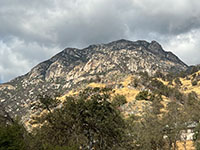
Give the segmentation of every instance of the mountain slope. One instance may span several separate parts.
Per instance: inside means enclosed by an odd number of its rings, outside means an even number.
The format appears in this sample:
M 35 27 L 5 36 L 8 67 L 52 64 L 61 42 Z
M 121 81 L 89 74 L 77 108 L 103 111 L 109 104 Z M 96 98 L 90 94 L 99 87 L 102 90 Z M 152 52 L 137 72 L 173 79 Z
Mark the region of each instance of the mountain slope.
M 14 116 L 18 115 L 23 116 L 32 110 L 31 104 L 36 100 L 39 94 L 49 94 L 58 92 L 61 93 L 65 93 L 75 88 L 79 88 L 91 82 L 98 81 L 96 82 L 106 83 L 114 80 L 122 75 L 135 74 L 146 71 L 149 75 L 153 75 L 158 71 L 165 73 L 174 72 L 178 72 L 186 70 L 188 66 L 182 62 L 179 58 L 172 53 L 164 51 L 159 43 L 152 41 L 151 43 L 144 41 L 138 41 L 134 42 L 125 40 L 119 40 L 107 44 L 93 45 L 83 49 L 67 48 L 48 60 L 41 63 L 34 67 L 31 71 L 24 75 L 16 78 L 7 83 L 0 85 L 0 102 L 11 115 Z

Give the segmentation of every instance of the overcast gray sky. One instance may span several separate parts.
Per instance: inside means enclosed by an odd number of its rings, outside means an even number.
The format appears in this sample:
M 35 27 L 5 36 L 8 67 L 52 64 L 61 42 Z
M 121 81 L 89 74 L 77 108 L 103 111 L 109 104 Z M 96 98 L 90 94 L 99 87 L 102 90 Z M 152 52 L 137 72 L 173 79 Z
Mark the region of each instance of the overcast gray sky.
M 130 40 L 145 40 L 149 41 L 156 40 L 162 45 L 165 50 L 173 52 L 186 63 L 190 65 L 200 63 L 200 1 L 198 0 L 0 0 L 0 82 L 5 82 L 17 76 L 27 73 L 34 66 L 40 62 L 49 58 L 66 47 L 77 47 L 82 48 L 94 43 L 107 43 L 111 41 L 124 38 Z

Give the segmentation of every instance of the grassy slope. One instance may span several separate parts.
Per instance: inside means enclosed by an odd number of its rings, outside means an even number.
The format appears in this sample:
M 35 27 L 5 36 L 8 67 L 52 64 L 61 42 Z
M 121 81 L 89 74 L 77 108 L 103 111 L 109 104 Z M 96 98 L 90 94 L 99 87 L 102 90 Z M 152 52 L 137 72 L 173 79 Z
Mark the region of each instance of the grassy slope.
M 192 77 L 195 73 L 196 75 L 200 73 L 200 71 L 197 72 L 184 78 L 180 78 L 180 80 L 182 84 L 180 87 L 180 91 L 185 94 L 187 94 L 193 91 L 197 93 L 197 94 L 200 99 L 200 80 L 197 85 L 193 86 L 192 83 L 192 78 L 194 77 Z M 186 149 L 189 150 L 193 150 L 195 149 L 193 145 L 193 141 L 187 141 L 186 144 Z M 184 142 L 179 142 L 177 143 L 178 147 L 178 150 L 185 150 L 184 146 Z M 164 81 L 161 79 L 158 80 L 164 83 L 162 84 L 168 85 L 168 82 Z M 175 85 L 174 81 L 173 84 L 174 85 Z
M 187 94 L 188 93 L 192 92 L 192 91 L 196 92 L 199 97 L 200 97 L 200 82 L 198 82 L 198 84 L 194 86 L 192 86 L 192 77 L 194 74 L 198 75 L 196 74 L 200 74 L 200 71 L 197 72 L 193 74 L 188 76 L 188 78 L 180 78 L 181 81 L 183 85 L 181 87 L 181 91 Z
M 121 81 L 117 81 L 108 83 L 97 83 L 93 82 L 88 84 L 86 87 L 90 87 L 94 88 L 96 87 L 103 88 L 108 87 L 112 85 L 122 84 L 121 85 L 123 86 L 120 88 L 114 88 L 113 91 L 112 96 L 114 96 L 116 94 L 124 95 L 126 98 L 128 102 L 130 102 L 134 100 L 136 95 L 139 93 L 139 90 L 131 87 L 129 85 L 133 79 L 133 75 L 132 77 L 131 75 L 126 77 L 122 80 Z M 64 100 L 66 96 L 72 95 L 76 94 L 74 95 L 78 94 L 78 91 L 75 91 L 73 90 L 69 92 L 65 95 L 60 98 L 62 100 Z
M 133 102 L 135 104 L 130 107 L 134 110 L 137 109 L 140 111 L 138 112 L 142 112 L 145 107 L 145 105 L 149 105 L 149 102 L 142 100 L 139 101 L 135 100 L 136 95 L 140 92 L 140 89 L 131 87 L 130 85 L 132 81 L 133 81 L 135 77 L 131 75 L 127 76 L 125 76 L 125 77 L 119 80 L 113 81 L 109 83 L 100 83 L 92 82 L 85 86 L 88 87 L 97 87 L 102 88 L 112 86 L 114 85 L 113 91 L 114 92 L 110 95 L 113 96 L 117 94 L 124 95 L 126 98 L 128 102 Z M 187 94 L 193 91 L 197 93 L 200 97 L 200 81 L 196 86 L 192 86 L 191 82 L 192 80 L 192 75 L 191 75 L 187 77 L 189 78 L 180 78 L 180 80 L 182 83 L 182 85 L 180 87 L 180 91 L 183 93 Z M 79 90 L 72 90 L 65 95 L 59 98 L 62 101 L 64 101 L 66 96 L 74 95 L 78 94 Z M 193 143 L 192 141 L 188 141 L 186 142 L 187 150 L 193 150 L 194 148 Z M 166 108 L 167 104 L 170 100 L 170 99 L 164 96 L 163 95 L 163 103 Z M 178 142 L 178 150 L 183 150 L 184 148 L 184 143 L 182 142 Z M 163 82 L 164 85 L 168 85 L 168 82 L 166 81 L 161 80 L 163 79 L 158 78 L 159 81 Z M 120 85 L 118 84 L 122 85 L 119 87 L 115 86 L 118 85 Z M 173 81 L 173 86 L 175 86 L 175 84 Z M 165 108 L 162 110 L 165 111 Z M 127 114 L 125 113 L 125 115 L 129 115 Z M 199 72 L 196 73 L 200 73 L 200 70 Z M 127 104 L 128 105 L 130 103 L 127 103 Z

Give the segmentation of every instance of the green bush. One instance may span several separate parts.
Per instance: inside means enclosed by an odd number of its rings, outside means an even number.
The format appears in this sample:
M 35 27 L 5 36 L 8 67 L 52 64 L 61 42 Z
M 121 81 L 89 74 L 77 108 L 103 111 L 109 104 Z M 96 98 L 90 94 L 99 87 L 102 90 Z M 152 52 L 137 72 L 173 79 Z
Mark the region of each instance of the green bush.
M 193 87 L 194 86 L 195 86 L 199 83 L 195 80 L 194 80 L 191 82 Z
M 178 86 L 182 85 L 182 83 L 179 78 L 175 78 L 174 82 L 178 85 L 180 85 Z
M 148 100 L 149 92 L 147 91 L 143 91 L 139 92 L 136 96 L 136 100 Z
M 121 95 L 118 94 L 114 96 L 112 102 L 113 105 L 117 107 L 118 107 L 126 103 L 127 103 L 126 97 L 122 95 Z

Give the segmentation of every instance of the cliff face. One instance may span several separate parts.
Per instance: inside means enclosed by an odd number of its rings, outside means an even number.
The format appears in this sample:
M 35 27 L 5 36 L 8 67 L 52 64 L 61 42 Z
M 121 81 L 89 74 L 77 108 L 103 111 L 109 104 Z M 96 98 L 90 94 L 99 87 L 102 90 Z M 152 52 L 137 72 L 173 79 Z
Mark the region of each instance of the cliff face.
M 62 51 L 48 60 L 41 63 L 34 67 L 31 71 L 24 75 L 16 78 L 7 83 L 0 85 L 0 104 L 13 116 L 18 115 L 22 116 L 32 109 L 30 104 L 35 101 L 38 94 L 42 93 L 47 94 L 53 92 L 57 92 L 62 93 L 81 86 L 92 81 L 96 81 L 101 80 L 101 82 L 105 82 L 108 80 L 112 80 L 112 77 L 118 74 L 135 74 L 142 71 L 142 72 L 146 71 L 151 75 L 158 71 L 165 73 L 172 72 L 177 72 L 186 70 L 188 66 L 182 62 L 179 58 L 172 53 L 164 51 L 159 43 L 152 41 L 151 43 L 144 41 L 138 41 L 134 42 L 125 40 L 119 40 L 107 44 L 93 45 L 83 49 L 67 48 Z

